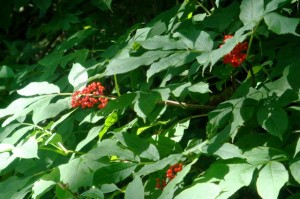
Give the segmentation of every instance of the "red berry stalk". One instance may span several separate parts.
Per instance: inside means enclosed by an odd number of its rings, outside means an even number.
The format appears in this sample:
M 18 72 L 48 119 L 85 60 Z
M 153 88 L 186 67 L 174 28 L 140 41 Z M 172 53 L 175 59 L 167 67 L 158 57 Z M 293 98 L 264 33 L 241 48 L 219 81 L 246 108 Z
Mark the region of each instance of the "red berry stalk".
M 105 107 L 108 101 L 108 99 L 103 97 L 103 92 L 105 89 L 101 84 L 100 82 L 93 82 L 93 83 L 89 85 L 82 90 L 80 91 L 76 91 L 74 94 L 73 92 L 71 104 L 73 108 L 80 107 L 84 108 L 83 109 L 87 108 L 91 108 L 95 106 L 96 106 L 101 109 Z
M 246 58 L 247 57 L 246 52 L 248 49 L 248 42 L 244 42 L 242 43 L 238 43 L 231 52 L 224 56 L 223 61 L 223 63 L 227 64 L 231 64 L 235 68 L 241 65 Z M 231 35 L 225 35 L 223 41 L 224 44 L 226 40 L 234 37 Z M 219 46 L 222 47 L 222 46 L 223 45 Z

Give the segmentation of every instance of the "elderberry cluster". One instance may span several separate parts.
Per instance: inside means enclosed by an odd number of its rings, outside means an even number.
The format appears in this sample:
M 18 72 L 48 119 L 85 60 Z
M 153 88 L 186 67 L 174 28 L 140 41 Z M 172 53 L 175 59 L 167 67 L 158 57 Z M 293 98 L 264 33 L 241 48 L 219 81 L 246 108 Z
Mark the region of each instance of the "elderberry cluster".
M 248 48 L 248 42 L 244 42 L 242 43 L 238 43 L 231 52 L 225 55 L 223 59 L 223 63 L 228 64 L 228 63 L 232 65 L 233 67 L 237 67 L 242 64 L 242 63 L 246 58 L 246 52 Z M 231 35 L 225 35 L 223 41 L 224 44 L 226 40 L 234 37 Z M 222 46 L 223 45 L 219 46 L 222 47 Z
M 166 172 L 166 179 L 162 179 L 158 178 L 156 180 L 156 188 L 160 189 L 162 190 L 167 184 L 169 182 L 173 179 L 175 178 L 176 174 L 182 170 L 182 163 L 177 163 L 177 164 L 170 166 Z
M 95 106 L 95 105 L 100 109 L 105 107 L 108 101 L 108 99 L 103 97 L 103 92 L 105 89 L 101 84 L 100 82 L 93 82 L 93 83 L 89 85 L 82 90 L 80 91 L 76 91 L 74 94 L 73 92 L 71 104 L 73 108 L 80 107 L 84 108 L 83 109 L 87 108 L 91 108 Z

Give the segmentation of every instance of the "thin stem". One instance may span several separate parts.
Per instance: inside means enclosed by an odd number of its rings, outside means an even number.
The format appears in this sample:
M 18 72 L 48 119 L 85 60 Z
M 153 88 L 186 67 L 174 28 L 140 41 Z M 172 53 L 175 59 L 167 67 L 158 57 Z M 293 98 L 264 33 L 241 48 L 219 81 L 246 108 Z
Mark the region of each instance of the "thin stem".
M 115 88 L 118 96 L 120 97 L 121 96 L 119 87 L 117 79 L 117 75 L 115 74 L 114 74 L 114 78 Z
M 156 102 L 159 104 L 163 104 L 171 106 L 180 106 L 184 108 L 192 108 L 207 109 L 214 109 L 215 107 L 213 106 L 205 105 L 191 104 L 183 102 L 179 102 L 170 100 L 165 100 L 167 101 L 160 101 Z
M 211 15 L 211 13 L 203 4 L 198 1 L 197 0 L 197 4 L 209 15 Z
M 197 118 L 206 117 L 209 115 L 207 114 L 199 114 L 201 115 L 196 115 L 185 118 L 178 121 L 178 123 L 180 123 L 186 120 L 194 119 Z
M 255 87 L 256 83 L 255 76 L 254 78 L 254 74 L 251 64 L 247 61 L 248 59 L 249 61 L 249 56 L 253 41 L 254 35 L 261 21 L 261 19 L 254 28 L 253 30 L 252 28 L 252 33 L 250 37 L 248 48 L 246 55 L 247 60 L 246 60 L 246 63 L 250 71 L 252 82 L 252 86 Z

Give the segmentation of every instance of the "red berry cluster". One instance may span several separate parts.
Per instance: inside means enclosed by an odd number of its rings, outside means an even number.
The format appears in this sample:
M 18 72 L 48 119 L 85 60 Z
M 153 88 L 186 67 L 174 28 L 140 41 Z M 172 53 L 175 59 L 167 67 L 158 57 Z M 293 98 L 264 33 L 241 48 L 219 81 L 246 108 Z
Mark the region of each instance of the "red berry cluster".
M 177 163 L 177 164 L 170 166 L 168 170 L 166 172 L 166 179 L 162 179 L 162 180 L 158 178 L 156 180 L 156 188 L 157 188 L 162 190 L 167 184 L 167 180 L 166 180 L 167 178 L 169 183 L 172 179 L 174 179 L 176 175 L 176 174 L 182 170 L 182 163 Z
M 79 107 L 86 108 L 93 108 L 96 104 L 98 108 L 102 108 L 105 107 L 108 101 L 108 99 L 107 98 L 103 98 L 103 92 L 105 89 L 101 84 L 100 82 L 93 82 L 93 83 L 89 85 L 82 90 L 80 91 L 76 91 L 74 94 L 73 92 L 71 104 L 73 108 Z
M 230 53 L 224 56 L 223 63 L 227 64 L 228 63 L 232 65 L 233 67 L 237 67 L 242 64 L 242 62 L 246 59 L 246 55 L 245 51 L 247 51 L 248 47 L 248 43 L 246 42 L 242 42 L 244 43 L 238 43 Z M 226 40 L 234 37 L 231 35 L 225 35 L 223 41 L 224 44 Z M 223 45 L 219 46 L 222 47 L 222 46 Z

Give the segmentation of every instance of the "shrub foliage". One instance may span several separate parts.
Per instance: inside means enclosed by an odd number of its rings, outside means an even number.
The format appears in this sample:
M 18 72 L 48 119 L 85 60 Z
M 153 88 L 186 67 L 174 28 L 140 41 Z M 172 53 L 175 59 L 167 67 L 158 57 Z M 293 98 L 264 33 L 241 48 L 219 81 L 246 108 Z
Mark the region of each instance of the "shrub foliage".
M 204 1 L 187 0 L 181 3 L 163 1 L 161 8 L 157 1 L 134 3 L 128 0 L 124 4 L 109 0 L 83 1 L 26 0 L 7 3 L 0 9 L 4 19 L 0 23 L 2 41 L 1 45 L 0 88 L 2 102 L 0 112 L 1 125 L 0 132 L 0 198 L 149 198 L 174 199 L 189 198 L 214 199 L 237 198 L 260 198 L 267 199 L 300 197 L 299 121 L 300 113 L 300 76 L 299 1 L 280 0 Z M 132 6 L 133 14 L 125 10 L 124 6 Z M 154 12 L 149 13 L 149 6 L 153 8 Z

